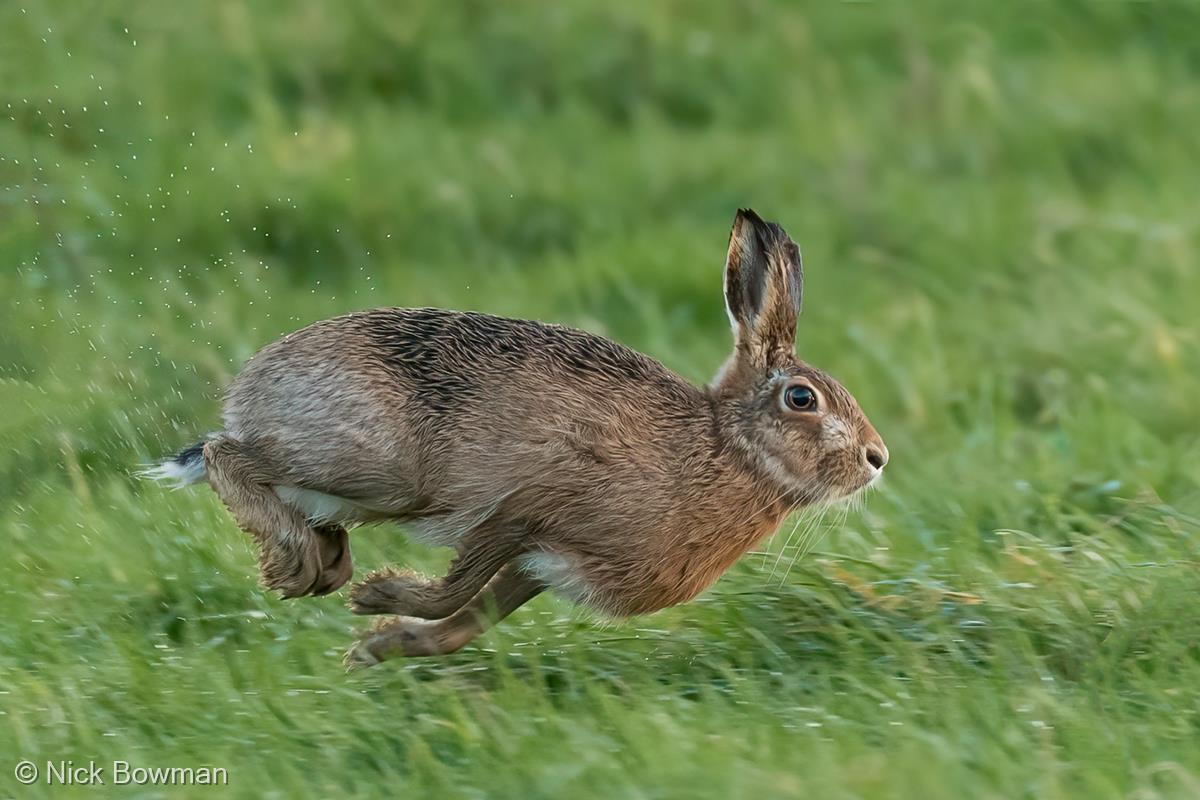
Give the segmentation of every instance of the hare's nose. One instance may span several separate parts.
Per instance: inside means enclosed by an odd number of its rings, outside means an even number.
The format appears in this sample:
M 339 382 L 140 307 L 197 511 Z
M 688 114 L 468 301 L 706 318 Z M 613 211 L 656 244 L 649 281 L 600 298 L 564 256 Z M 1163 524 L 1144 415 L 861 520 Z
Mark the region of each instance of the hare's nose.
M 886 447 L 881 443 L 877 444 L 874 443 L 864 446 L 864 457 L 868 465 L 877 471 L 882 471 L 888 460 L 888 453 Z

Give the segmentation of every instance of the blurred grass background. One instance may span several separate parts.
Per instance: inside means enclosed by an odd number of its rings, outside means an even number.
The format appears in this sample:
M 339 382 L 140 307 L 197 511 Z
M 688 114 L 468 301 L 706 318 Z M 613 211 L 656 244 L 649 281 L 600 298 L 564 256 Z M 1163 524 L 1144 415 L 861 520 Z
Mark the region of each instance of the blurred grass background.
M 1200 278 L 1196 261 L 1200 139 L 1200 6 L 1178 3 L 957 4 L 260 2 L 190 4 L 17 2 L 0 7 L 0 297 L 0 694 L 0 795 L 71 796 L 72 789 L 18 786 L 10 774 L 18 758 L 226 767 L 238 796 L 1151 798 L 1200 796 L 1200 433 Z M 220 390 L 254 349 L 305 323 L 356 308 L 438 305 L 564 322 L 612 336 L 704 382 L 730 347 L 719 283 L 728 224 L 740 204 L 780 221 L 803 246 L 809 280 L 798 351 L 848 384 L 891 446 L 888 483 L 858 512 L 822 523 L 813 553 L 785 531 L 693 604 L 607 627 L 550 597 L 540 599 L 458 656 L 343 675 L 338 657 L 358 623 L 336 597 L 284 604 L 256 588 L 252 549 L 211 493 L 141 485 L 130 470 L 215 428 Z M 358 570 L 398 561 L 433 570 L 446 560 L 384 527 L 355 535 Z M 198 796 L 203 789 L 108 789 L 115 796 Z

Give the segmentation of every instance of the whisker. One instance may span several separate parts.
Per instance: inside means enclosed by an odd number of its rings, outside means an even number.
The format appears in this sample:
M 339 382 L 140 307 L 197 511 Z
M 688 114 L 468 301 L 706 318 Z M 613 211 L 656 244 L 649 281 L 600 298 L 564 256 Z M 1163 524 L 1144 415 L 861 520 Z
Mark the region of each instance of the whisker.
M 788 563 L 788 566 L 781 576 L 780 581 L 781 585 L 785 582 L 789 571 L 799 557 L 805 551 L 805 542 L 809 540 L 813 533 L 821 523 L 825 513 L 823 509 L 819 513 L 813 516 L 805 527 L 801 536 L 795 547 L 792 551 L 792 555 Z
M 810 515 L 811 506 L 802 510 L 797 516 L 778 554 L 766 580 L 769 582 L 773 577 L 797 530 L 806 519 L 806 515 Z M 792 507 L 793 510 L 800 504 L 798 503 Z
M 819 534 L 824 520 L 831 506 L 823 503 L 819 515 L 812 524 L 808 526 L 780 581 L 782 586 L 786 581 L 799 558 L 810 550 L 813 543 L 821 538 Z M 823 489 L 828 490 L 829 485 L 825 485 Z

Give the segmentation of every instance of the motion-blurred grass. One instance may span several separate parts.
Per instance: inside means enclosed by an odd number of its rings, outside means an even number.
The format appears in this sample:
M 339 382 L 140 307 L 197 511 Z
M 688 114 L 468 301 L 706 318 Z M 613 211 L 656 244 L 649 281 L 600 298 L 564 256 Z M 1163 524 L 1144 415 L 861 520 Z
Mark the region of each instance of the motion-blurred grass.
M 1200 412 L 1200 283 L 1196 248 L 1200 149 L 1200 12 L 1196 5 L 1068 2 L 1053 4 L 515 3 L 51 3 L 16 1 L 0 8 L 0 536 L 0 795 L 90 795 L 92 790 L 18 786 L 10 771 L 19 758 L 228 768 L 231 792 L 248 797 L 311 796 L 1137 798 L 1200 797 Z M 336 598 L 283 603 L 257 589 L 251 547 L 208 490 L 173 493 L 137 482 L 130 470 L 216 426 L 219 389 L 258 346 L 311 320 L 375 305 L 441 305 L 561 321 L 616 337 L 703 382 L 730 346 L 718 289 L 726 230 L 739 204 L 781 221 L 804 248 L 809 279 L 799 353 L 840 377 L 859 398 L 892 449 L 888 484 L 804 554 L 799 533 L 747 558 L 699 602 L 624 624 L 601 626 L 557 599 L 543 597 L 458 656 L 343 675 L 338 657 L 358 624 Z M 359 570 L 396 561 L 434 569 L 445 561 L 386 527 L 355 535 Z M 115 795 L 201 796 L 203 789 L 107 789 Z

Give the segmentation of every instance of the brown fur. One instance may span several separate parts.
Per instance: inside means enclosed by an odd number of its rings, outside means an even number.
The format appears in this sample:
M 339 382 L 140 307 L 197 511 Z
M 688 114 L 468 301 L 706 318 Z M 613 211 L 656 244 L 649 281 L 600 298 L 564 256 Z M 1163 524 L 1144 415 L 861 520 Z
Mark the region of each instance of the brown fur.
M 396 654 L 430 654 L 455 650 L 488 625 L 487 608 L 504 615 L 547 586 L 613 615 L 644 614 L 692 599 L 777 526 L 794 507 L 850 495 L 878 474 L 864 459 L 886 460 L 886 448 L 849 393 L 832 378 L 795 358 L 792 345 L 803 290 L 799 251 L 782 229 L 742 210 L 735 221 L 727 257 L 725 295 L 735 334 L 735 351 L 711 386 L 696 387 L 647 357 L 598 336 L 554 325 L 436 309 L 379 309 L 322 321 L 287 336 L 258 352 L 230 387 L 225 404 L 225 430 L 203 449 L 209 482 L 261 547 L 264 582 L 288 596 L 331 591 L 350 577 L 350 559 L 343 524 L 390 519 L 406 521 L 418 539 L 456 547 L 460 553 L 445 578 L 430 581 L 408 573 L 377 572 L 352 590 L 351 608 L 358 613 L 391 613 L 437 620 L 399 620 L 368 634 L 347 658 L 362 665 Z M 315 528 L 292 497 L 299 490 L 329 495 L 337 510 Z M 793 382 L 817 392 L 818 411 L 790 411 L 780 399 Z

